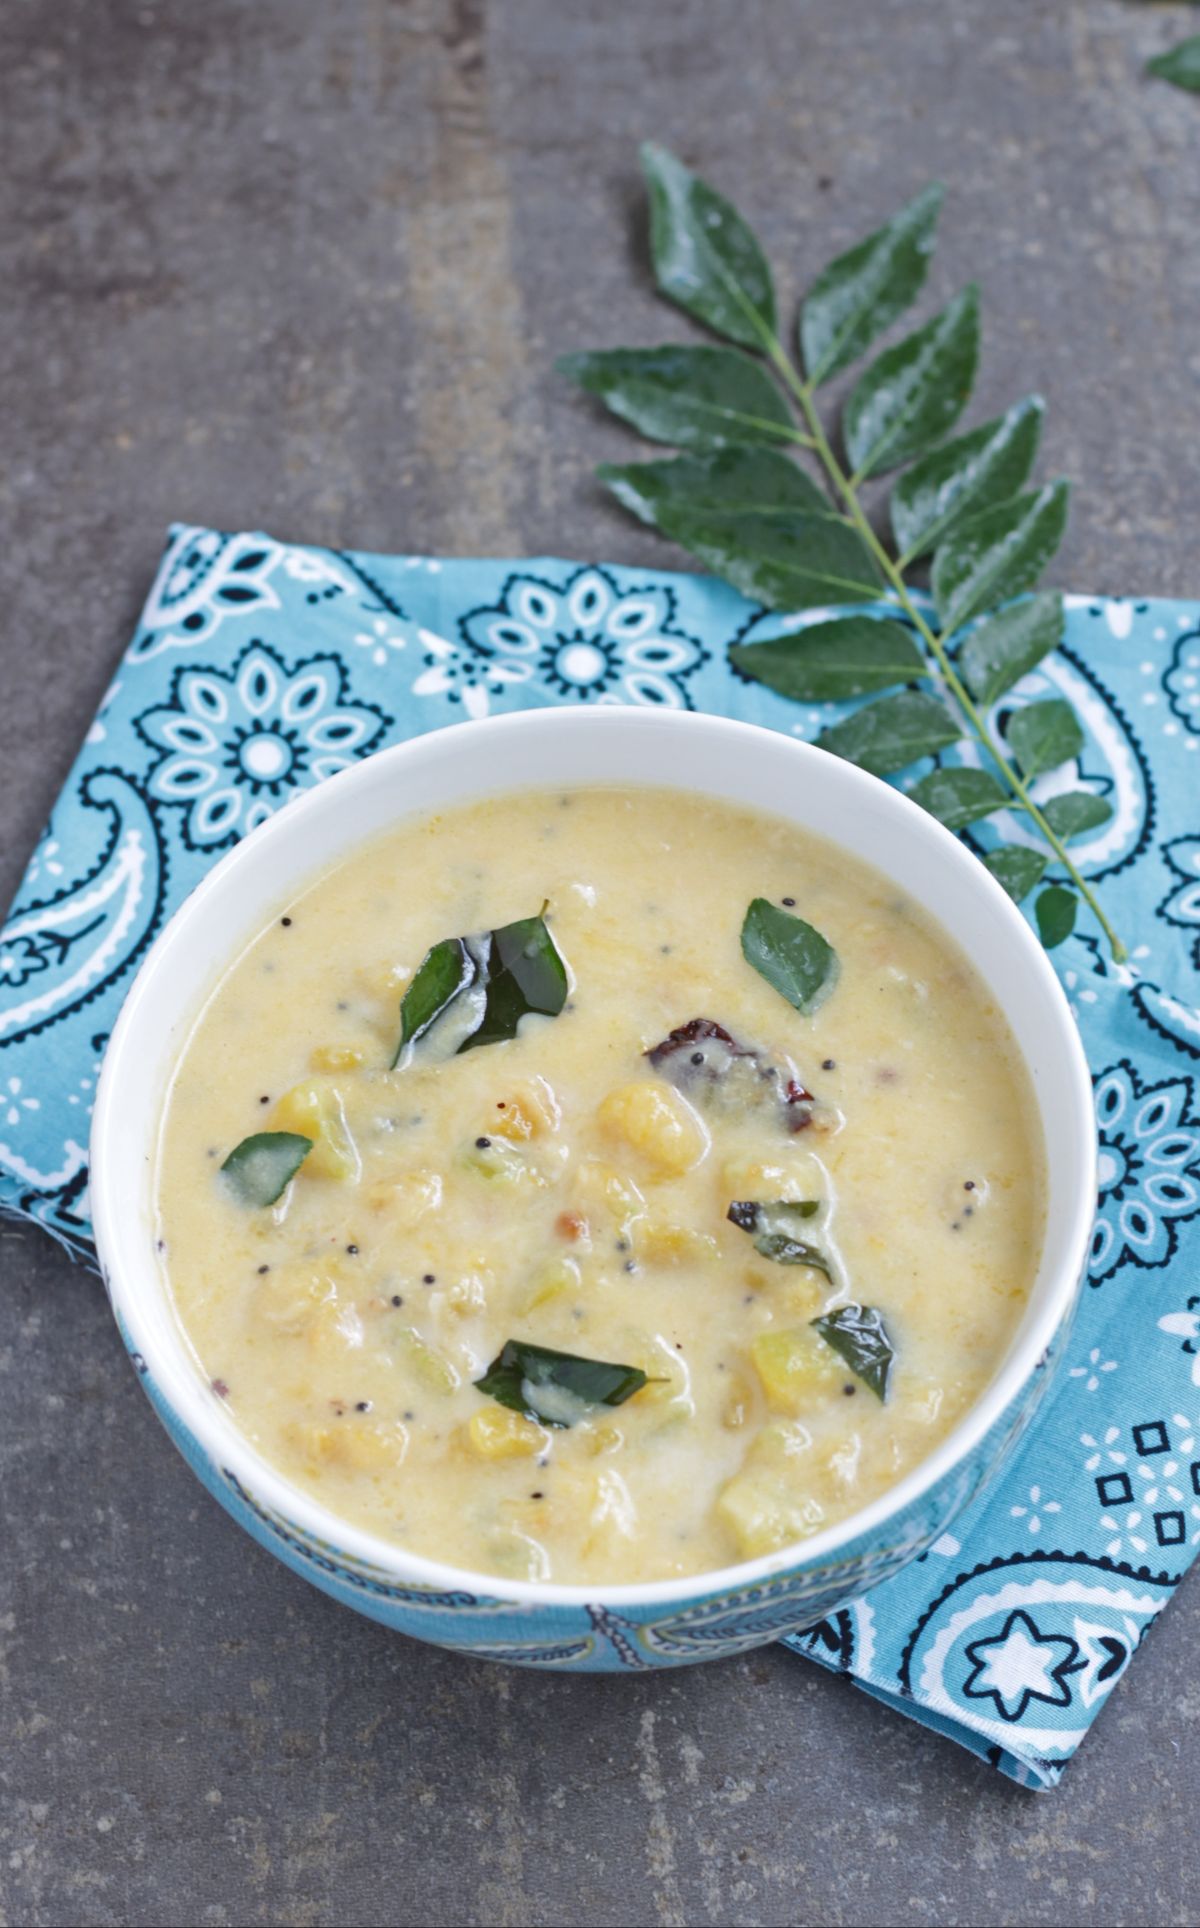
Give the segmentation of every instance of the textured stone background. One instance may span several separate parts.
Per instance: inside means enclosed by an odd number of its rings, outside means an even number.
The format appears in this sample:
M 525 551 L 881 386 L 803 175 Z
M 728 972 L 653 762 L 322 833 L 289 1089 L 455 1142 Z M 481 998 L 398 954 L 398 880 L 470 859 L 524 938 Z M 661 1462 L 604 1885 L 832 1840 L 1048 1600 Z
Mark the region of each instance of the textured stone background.
M 170 516 L 362 547 L 660 557 L 656 544 L 602 502 L 589 465 L 630 445 L 555 381 L 550 358 L 571 345 L 653 340 L 677 332 L 630 253 L 637 140 L 653 132 L 717 177 L 799 279 L 935 173 L 949 181 L 939 286 L 982 272 L 988 321 L 982 403 L 1000 405 L 1035 384 L 1050 398 L 1048 462 L 1081 484 L 1060 579 L 1084 590 L 1198 592 L 1193 526 L 1200 361 L 1200 101 L 1140 78 L 1142 60 L 1198 24 L 1187 6 L 1043 0 L 276 0 L 0 0 L 0 490 L 5 538 L 0 555 L 0 896 L 16 879 L 134 619 Z M 1194 1923 L 1199 1916 L 1200 1582 L 1171 1607 L 1057 1795 L 1036 1798 L 781 1651 L 652 1680 L 554 1679 L 465 1664 L 353 1619 L 252 1547 L 198 1487 L 167 1444 L 122 1357 L 97 1284 L 40 1237 L 0 1232 L 0 1913 L 11 1923 Z

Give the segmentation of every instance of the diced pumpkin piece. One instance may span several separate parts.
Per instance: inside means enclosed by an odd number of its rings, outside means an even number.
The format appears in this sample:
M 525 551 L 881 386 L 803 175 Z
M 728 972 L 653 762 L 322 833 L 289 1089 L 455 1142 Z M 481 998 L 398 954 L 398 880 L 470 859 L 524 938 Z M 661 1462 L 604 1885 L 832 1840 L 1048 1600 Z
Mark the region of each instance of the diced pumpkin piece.
M 442 1394 L 449 1394 L 459 1385 L 461 1377 L 457 1369 L 446 1355 L 430 1343 L 413 1327 L 403 1327 L 395 1335 L 395 1340 L 405 1355 L 417 1380 L 428 1390 Z
M 435 1171 L 420 1169 L 378 1183 L 371 1188 L 368 1199 L 371 1210 L 386 1215 L 398 1230 L 413 1230 L 423 1219 L 438 1209 L 442 1202 L 443 1184 L 441 1176 Z
M 313 1476 L 329 1466 L 352 1472 L 374 1473 L 388 1470 L 400 1464 L 407 1452 L 409 1437 L 407 1429 L 401 1422 L 368 1420 L 358 1415 L 345 1414 L 325 1421 L 299 1421 L 289 1424 L 285 1431 L 285 1439 Z
M 518 1531 L 515 1525 L 497 1527 L 489 1536 L 487 1543 L 489 1569 L 507 1577 L 529 1580 L 543 1580 L 549 1577 L 550 1563 L 544 1548 L 530 1535 Z
M 530 1185 L 543 1188 L 547 1182 L 543 1173 L 521 1149 L 510 1141 L 483 1133 L 473 1141 L 462 1157 L 463 1167 L 483 1178 L 507 1186 Z
M 495 1106 L 486 1127 L 488 1133 L 516 1142 L 522 1142 L 556 1132 L 561 1121 L 561 1111 L 552 1088 L 544 1078 L 534 1077 L 516 1088 Z
M 644 1197 L 633 1180 L 613 1166 L 602 1161 L 589 1159 L 582 1161 L 573 1175 L 572 1184 L 573 1204 L 584 1221 L 588 1237 L 599 1237 L 602 1233 L 626 1237 L 631 1227 L 645 1212 Z
M 781 1549 L 816 1532 L 824 1522 L 825 1515 L 820 1503 L 810 1495 L 788 1492 L 780 1482 L 758 1473 L 738 1474 L 724 1486 L 715 1505 L 718 1515 L 733 1537 L 743 1557 L 753 1559 Z
M 335 1179 L 346 1179 L 357 1175 L 360 1169 L 358 1153 L 346 1121 L 342 1099 L 336 1087 L 323 1080 L 313 1079 L 296 1084 L 277 1101 L 270 1115 L 271 1128 L 303 1134 L 312 1140 L 312 1148 L 305 1160 L 305 1172 Z
M 273 1266 L 255 1281 L 253 1313 L 277 1332 L 296 1335 L 306 1330 L 322 1303 L 336 1303 L 336 1284 L 327 1272 L 312 1264 L 299 1263 Z
M 310 1422 L 292 1422 L 284 1430 L 284 1440 L 301 1461 L 310 1477 L 314 1477 L 329 1464 L 333 1454 L 333 1433 L 336 1422 L 318 1424 Z
M 661 1082 L 644 1079 L 615 1088 L 599 1106 L 598 1121 L 608 1136 L 631 1147 L 656 1177 L 675 1177 L 693 1168 L 705 1155 L 710 1140 L 701 1120 L 677 1091 Z
M 354 1304 L 339 1304 L 335 1298 L 329 1298 L 319 1303 L 306 1325 L 305 1336 L 309 1351 L 319 1357 L 361 1347 L 364 1340 L 363 1324 Z
M 637 1255 L 644 1263 L 673 1267 L 700 1264 L 720 1256 L 717 1241 L 710 1235 L 691 1227 L 668 1221 L 649 1219 L 637 1228 L 634 1243 Z
M 365 1061 L 365 1053 L 357 1047 L 346 1045 L 322 1045 L 314 1048 L 310 1056 L 311 1067 L 318 1072 L 332 1072 L 352 1070 L 361 1067 Z
M 750 1347 L 751 1358 L 769 1404 L 776 1410 L 797 1415 L 839 1390 L 845 1379 L 845 1370 L 833 1351 L 809 1324 L 780 1330 L 772 1328 L 757 1335 Z
M 487 1303 L 487 1285 L 491 1275 L 483 1268 L 473 1270 L 467 1270 L 436 1295 L 438 1304 L 456 1317 L 465 1318 L 483 1311 Z
M 326 1430 L 330 1436 L 330 1455 L 335 1464 L 353 1472 L 370 1473 L 381 1472 L 398 1466 L 406 1455 L 408 1444 L 408 1431 L 400 1421 L 373 1423 L 348 1415 Z
M 524 1315 L 538 1308 L 575 1293 L 580 1289 L 582 1280 L 581 1268 L 573 1258 L 563 1256 L 552 1261 L 543 1268 L 530 1295 L 524 1302 L 521 1309 Z
M 465 1428 L 467 1443 L 472 1453 L 481 1459 L 494 1460 L 537 1456 L 548 1448 L 551 1442 L 547 1429 L 517 1412 L 497 1406 L 484 1406 L 474 1413 Z

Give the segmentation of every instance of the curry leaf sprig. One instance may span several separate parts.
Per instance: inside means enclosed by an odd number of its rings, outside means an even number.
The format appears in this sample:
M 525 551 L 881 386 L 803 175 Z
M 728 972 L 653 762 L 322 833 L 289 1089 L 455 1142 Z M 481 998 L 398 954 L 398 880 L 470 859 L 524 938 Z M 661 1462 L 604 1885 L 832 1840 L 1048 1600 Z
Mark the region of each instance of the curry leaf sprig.
M 786 612 L 871 604 L 871 613 L 835 615 L 773 641 L 736 645 L 729 652 L 736 671 L 797 702 L 867 699 L 817 737 L 819 745 L 881 776 L 893 776 L 967 739 L 972 761 L 938 765 L 907 788 L 912 798 L 956 832 L 1005 809 L 1019 814 L 1033 839 L 991 849 L 983 861 L 1016 901 L 1043 884 L 1034 909 L 1047 948 L 1071 934 L 1080 898 L 1092 909 L 1118 961 L 1127 954 L 1066 844 L 1112 814 L 1107 801 L 1087 789 L 1035 801 L 1031 786 L 1078 755 L 1083 735 L 1070 704 L 1056 697 L 1017 708 L 1002 735 L 993 706 L 1061 642 L 1062 597 L 1032 590 L 1065 533 L 1068 488 L 1064 480 L 1029 488 L 1044 408 L 1036 395 L 950 440 L 971 393 L 979 352 L 979 291 L 969 285 L 930 320 L 878 355 L 854 384 L 840 416 L 840 457 L 817 405 L 817 390 L 856 361 L 915 299 L 925 282 L 943 190 L 935 184 L 821 272 L 800 305 L 798 364 L 781 341 L 772 273 L 754 233 L 726 200 L 662 148 L 647 145 L 642 156 L 649 189 L 653 266 L 660 291 L 732 345 L 600 350 L 566 356 L 559 368 L 646 437 L 682 451 L 669 459 L 600 467 L 598 474 L 622 504 L 762 606 Z M 879 536 L 864 506 L 864 487 L 893 470 L 890 546 Z M 912 593 L 911 570 L 928 561 L 933 614 Z

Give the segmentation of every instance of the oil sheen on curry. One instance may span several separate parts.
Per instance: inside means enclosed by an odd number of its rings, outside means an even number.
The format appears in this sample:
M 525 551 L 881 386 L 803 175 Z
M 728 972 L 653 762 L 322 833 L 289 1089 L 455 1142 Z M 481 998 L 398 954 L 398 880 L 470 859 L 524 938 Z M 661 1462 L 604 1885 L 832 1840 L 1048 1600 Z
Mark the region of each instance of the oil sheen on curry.
M 976 1401 L 1007 1351 L 1038 1263 L 1043 1223 L 1042 1145 L 1025 1067 L 995 1001 L 945 933 L 882 876 L 782 820 L 680 791 L 595 789 L 513 795 L 400 824 L 284 904 L 224 976 L 193 1028 L 169 1092 L 158 1160 L 159 1233 L 175 1305 L 214 1396 L 267 1459 L 339 1516 L 421 1554 L 474 1571 L 558 1583 L 641 1582 L 692 1574 L 783 1549 L 859 1510 L 915 1467 Z

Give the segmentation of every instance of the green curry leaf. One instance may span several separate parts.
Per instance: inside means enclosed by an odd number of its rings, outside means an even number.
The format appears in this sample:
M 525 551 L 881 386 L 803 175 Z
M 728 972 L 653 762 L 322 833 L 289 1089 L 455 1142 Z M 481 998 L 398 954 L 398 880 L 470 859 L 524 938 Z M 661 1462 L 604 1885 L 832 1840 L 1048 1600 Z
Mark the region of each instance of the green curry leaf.
M 1065 622 L 1061 595 L 1051 592 L 1030 597 L 980 619 L 961 643 L 957 660 L 958 670 L 975 700 L 986 708 L 995 702 L 1061 643 Z
M 926 663 L 910 631 L 894 621 L 866 616 L 851 616 L 816 623 L 772 641 L 732 645 L 728 657 L 735 670 L 794 701 L 840 700 L 866 695 L 927 676 Z
M 453 1009 L 465 1032 L 455 1049 L 459 1052 L 515 1037 L 521 1019 L 532 1013 L 553 1017 L 561 1013 L 568 991 L 566 968 L 541 913 L 481 935 L 443 940 L 429 949 L 401 1002 L 401 1034 L 392 1068 L 397 1065 L 408 1047 L 421 1039 L 437 1021 Z
M 735 207 L 664 148 L 647 142 L 640 153 L 649 192 L 651 225 L 651 252 L 657 284 L 666 296 L 720 334 L 751 348 L 761 348 L 775 331 L 775 299 L 770 269 L 757 239 Z
M 817 930 L 799 917 L 759 896 L 750 903 L 741 931 L 741 948 L 746 961 L 796 1009 L 804 1014 L 813 1011 L 833 987 L 839 967 L 835 951 Z
M 1152 76 L 1162 78 L 1185 90 L 1200 93 L 1200 35 L 1189 37 L 1163 54 L 1150 59 L 1146 64 L 1146 72 Z
M 819 1211 L 819 1200 L 799 1201 L 734 1201 L 726 1212 L 729 1221 L 753 1237 L 755 1250 L 762 1256 L 776 1263 L 788 1265 L 806 1265 L 832 1277 L 830 1261 L 823 1251 L 798 1233 L 798 1227 Z
M 241 1203 L 253 1207 L 265 1207 L 277 1201 L 296 1174 L 313 1145 L 313 1140 L 303 1134 L 279 1131 L 253 1134 L 242 1140 L 229 1154 L 220 1168 L 223 1178 Z
M 853 1372 L 866 1383 L 882 1402 L 886 1402 L 895 1349 L 881 1314 L 877 1309 L 851 1303 L 815 1319 L 811 1323 L 826 1342 L 842 1357 Z
M 1056 835 L 1066 840 L 1107 823 L 1113 814 L 1113 807 L 1106 799 L 1090 791 L 1075 791 L 1057 794 L 1040 806 L 1042 814 Z
M 716 450 L 627 465 L 600 465 L 595 473 L 625 507 L 644 522 L 659 526 L 673 513 L 771 517 L 786 523 L 796 513 L 829 515 L 830 503 L 811 478 L 786 455 L 767 447 L 731 446 Z
M 647 1384 L 647 1374 L 640 1368 L 583 1357 L 510 1338 L 474 1386 L 504 1406 L 544 1425 L 567 1428 L 585 1415 L 588 1408 L 598 1404 L 618 1407 Z
M 1062 943 L 1073 931 L 1077 912 L 1078 900 L 1074 892 L 1062 885 L 1052 884 L 1041 892 L 1035 902 L 1035 912 L 1040 937 L 1045 948 L 1051 949 Z
M 877 775 L 889 775 L 926 756 L 934 754 L 962 738 L 964 728 L 939 698 L 921 691 L 906 690 L 863 706 L 851 715 L 831 725 L 815 739 L 817 745 Z
M 827 265 L 817 278 L 802 305 L 799 332 L 804 365 L 814 387 L 857 359 L 915 298 L 923 285 L 935 243 L 935 230 L 944 190 L 939 183 L 930 184 L 883 226 Z
M 963 519 L 1014 495 L 1027 481 L 1037 452 L 1045 404 L 1039 396 L 1030 396 L 1012 407 L 1004 415 L 932 450 L 905 470 L 893 487 L 890 503 L 892 525 L 898 547 L 909 560 L 923 555 L 945 537 Z
M 943 631 L 949 635 L 979 613 L 1032 587 L 1061 542 L 1066 526 L 1069 490 L 1065 480 L 1034 490 L 965 519 L 935 551 L 931 583 Z
M 963 411 L 973 386 L 979 351 L 978 289 L 972 284 L 931 321 L 879 356 L 862 376 L 847 402 L 843 424 L 847 450 L 857 476 L 869 476 L 901 465 L 947 433 Z
M 928 811 L 951 830 L 961 830 L 1009 803 L 1008 794 L 990 772 L 968 766 L 955 766 L 935 770 L 912 786 L 908 793 L 912 800 Z
M 996 848 L 984 858 L 985 865 L 1014 901 L 1019 903 L 1040 881 L 1047 867 L 1049 859 L 1046 853 L 1025 845 L 1009 845 Z
M 1084 745 L 1083 731 L 1073 707 L 1065 699 L 1053 698 L 1027 705 L 1012 714 L 1007 733 L 1007 742 L 1015 754 L 1025 776 L 1031 778 L 1049 771 L 1078 756 Z
M 857 531 L 833 513 L 800 513 L 783 520 L 772 516 L 699 511 L 679 506 L 659 512 L 659 528 L 746 595 L 770 608 L 790 611 L 833 603 L 873 601 L 881 592 L 880 572 Z
M 785 403 L 765 371 L 744 354 L 729 348 L 678 345 L 641 349 L 614 349 L 575 353 L 558 359 L 558 370 L 651 440 L 697 449 L 716 449 L 737 444 L 765 445 L 777 448 L 796 439 Z

